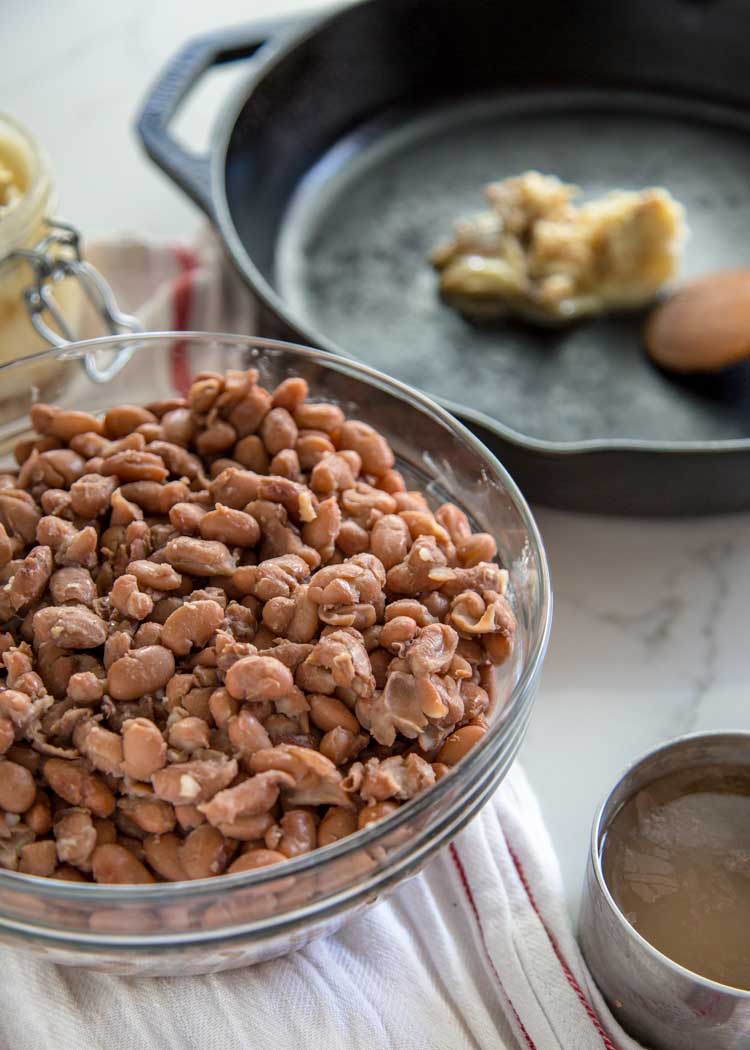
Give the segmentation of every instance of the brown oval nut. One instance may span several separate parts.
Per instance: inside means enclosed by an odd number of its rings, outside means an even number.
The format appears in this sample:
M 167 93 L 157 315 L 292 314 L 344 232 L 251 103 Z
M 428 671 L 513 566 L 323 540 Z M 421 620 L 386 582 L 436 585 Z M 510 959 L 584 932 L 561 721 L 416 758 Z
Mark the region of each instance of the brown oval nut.
M 224 755 L 216 759 L 197 759 L 182 763 L 174 763 L 154 773 L 151 779 L 155 794 L 176 806 L 186 805 L 195 806 L 208 800 L 230 784 L 237 774 L 238 768 L 235 758 L 227 759 Z
M 488 731 L 485 727 L 478 725 L 468 725 L 460 728 L 448 736 L 437 755 L 436 761 L 450 767 L 458 763 L 468 752 Z
M 105 844 L 95 848 L 92 855 L 91 861 L 94 880 L 99 883 L 118 884 L 141 884 L 154 883 L 154 879 L 145 866 L 126 848 L 117 844 Z
M 166 764 L 166 744 L 159 729 L 150 719 L 143 717 L 125 720 L 122 727 L 123 759 L 121 765 L 122 773 L 138 781 L 147 781 Z
M 152 835 L 143 840 L 143 847 L 146 860 L 152 869 L 163 878 L 169 881 L 184 881 L 187 877 L 179 858 L 179 850 L 181 842 L 177 835 L 171 833 Z
M 206 540 L 219 540 L 231 546 L 248 547 L 254 546 L 260 538 L 260 528 L 257 522 L 251 515 L 239 510 L 217 503 L 215 509 L 204 514 L 199 523 L 199 530 L 202 538 Z
M 75 514 L 82 518 L 89 519 L 95 518 L 109 509 L 112 496 L 118 485 L 118 478 L 95 473 L 90 473 L 81 477 L 72 484 L 70 491 L 71 506 Z
M 288 695 L 292 690 L 294 683 L 291 673 L 285 665 L 271 656 L 252 655 L 240 659 L 232 665 L 226 675 L 225 684 L 229 694 L 239 700 L 261 701 L 266 700 L 278 700 Z
M 62 649 L 86 649 L 95 648 L 103 644 L 107 637 L 107 629 L 103 620 L 86 606 L 50 607 L 38 610 L 34 615 L 33 620 L 34 641 L 37 646 L 46 641 L 51 641 Z
M 644 333 L 648 353 L 660 367 L 681 373 L 711 372 L 723 369 L 750 357 L 750 267 L 714 272 L 686 283 L 652 312 L 647 321 Z
M 357 420 L 346 420 L 341 426 L 339 438 L 339 448 L 355 450 L 362 459 L 363 472 L 377 476 L 381 475 L 394 466 L 395 460 L 392 450 L 383 436 L 368 424 Z
M 226 545 L 218 541 L 198 539 L 180 536 L 170 540 L 163 549 L 163 556 L 171 566 L 181 572 L 200 577 L 231 576 L 236 567 L 235 561 Z
M 175 671 L 174 656 L 170 649 L 160 645 L 153 645 L 134 650 L 114 661 L 110 666 L 107 673 L 107 685 L 109 694 L 116 700 L 135 700 L 164 688 Z
M 158 563 L 143 559 L 139 559 L 130 562 L 127 566 L 126 572 L 135 576 L 140 587 L 149 588 L 160 591 L 171 591 L 178 590 L 182 584 L 182 577 L 172 566 L 166 563 Z
M 7 759 L 1 759 L 0 764 L 0 809 L 4 810 L 9 813 L 22 813 L 29 809 L 33 803 L 36 795 L 36 787 L 33 776 L 25 767 Z
M 57 758 L 50 758 L 43 763 L 43 771 L 47 782 L 54 792 L 74 806 L 81 806 L 100 817 L 109 817 L 115 809 L 115 797 L 102 779 L 91 773 L 81 763 Z
M 209 641 L 223 621 L 225 611 L 218 602 L 211 600 L 199 600 L 197 601 L 187 601 L 168 616 L 163 625 L 161 635 L 162 644 L 181 656 L 187 655 L 192 647 L 203 648 Z

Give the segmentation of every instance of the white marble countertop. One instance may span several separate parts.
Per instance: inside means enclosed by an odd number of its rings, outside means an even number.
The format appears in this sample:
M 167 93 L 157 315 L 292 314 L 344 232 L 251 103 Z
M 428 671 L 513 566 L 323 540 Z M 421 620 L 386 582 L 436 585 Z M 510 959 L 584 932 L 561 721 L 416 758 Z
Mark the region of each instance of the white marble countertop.
M 549 554 L 555 597 L 555 620 L 538 702 L 521 758 L 537 792 L 559 856 L 571 909 L 576 910 L 593 812 L 620 770 L 641 752 L 674 735 L 704 728 L 750 728 L 745 594 L 750 584 L 750 515 L 698 520 L 662 521 L 622 520 L 575 515 L 538 508 L 538 518 Z M 84 0 L 4 0 L 0 8 L 0 37 L 5 43 L 0 79 L 1 106 L 30 127 L 47 149 L 57 176 L 62 215 L 77 224 L 89 238 L 125 231 L 144 232 L 155 238 L 190 240 L 202 222 L 199 212 L 143 155 L 132 132 L 132 122 L 146 88 L 171 53 L 189 36 L 220 26 L 329 4 L 315 0 L 131 0 L 125 5 Z M 230 67 L 213 76 L 176 125 L 192 145 L 204 143 L 217 105 L 241 70 Z

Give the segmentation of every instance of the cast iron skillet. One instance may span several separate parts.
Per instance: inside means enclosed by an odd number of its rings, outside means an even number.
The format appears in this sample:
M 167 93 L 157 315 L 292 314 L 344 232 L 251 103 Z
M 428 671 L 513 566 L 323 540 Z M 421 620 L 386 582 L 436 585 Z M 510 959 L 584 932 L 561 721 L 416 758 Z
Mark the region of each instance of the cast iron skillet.
M 699 514 L 750 507 L 750 376 L 745 368 L 708 380 L 681 383 L 652 367 L 641 348 L 641 316 L 633 314 L 586 323 L 559 334 L 511 326 L 473 327 L 440 303 L 425 255 L 458 216 L 479 208 L 483 183 L 534 167 L 579 183 L 588 194 L 615 188 L 665 184 L 687 207 L 691 233 L 684 274 L 749 263 L 750 65 L 746 56 L 750 17 L 745 0 L 522 0 L 369 0 L 312 23 L 233 30 L 193 40 L 167 66 L 141 113 L 137 127 L 148 154 L 211 216 L 240 272 L 264 305 L 263 334 L 288 337 L 359 358 L 427 391 L 465 420 L 502 459 L 531 500 L 573 509 L 636 514 Z M 254 55 L 248 82 L 220 119 L 209 156 L 189 154 L 170 136 L 168 124 L 181 99 L 209 66 Z

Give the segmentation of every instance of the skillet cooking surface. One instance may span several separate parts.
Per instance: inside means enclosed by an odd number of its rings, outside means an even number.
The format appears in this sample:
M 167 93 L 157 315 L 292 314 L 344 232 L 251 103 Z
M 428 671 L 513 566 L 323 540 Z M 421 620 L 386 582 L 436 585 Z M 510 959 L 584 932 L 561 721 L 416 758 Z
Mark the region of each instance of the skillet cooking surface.
M 306 324 L 381 370 L 459 405 L 467 418 L 491 417 L 531 438 L 557 442 L 578 442 L 593 439 L 637 439 L 670 442 L 741 438 L 750 435 L 750 382 L 744 369 L 727 378 L 687 382 L 665 376 L 650 364 L 641 346 L 642 313 L 614 316 L 555 332 L 514 325 L 475 326 L 439 301 L 436 276 L 426 259 L 429 249 L 449 232 L 455 219 L 483 208 L 482 185 L 534 168 L 580 185 L 588 197 L 612 190 L 664 185 L 685 205 L 690 229 L 681 277 L 750 262 L 750 208 L 746 205 L 750 160 L 750 123 L 738 110 L 686 100 L 623 92 L 573 90 L 552 92 L 517 91 L 512 95 L 454 104 L 422 114 L 401 110 L 361 127 L 327 151 L 302 180 L 284 216 L 276 254 L 276 287 Z

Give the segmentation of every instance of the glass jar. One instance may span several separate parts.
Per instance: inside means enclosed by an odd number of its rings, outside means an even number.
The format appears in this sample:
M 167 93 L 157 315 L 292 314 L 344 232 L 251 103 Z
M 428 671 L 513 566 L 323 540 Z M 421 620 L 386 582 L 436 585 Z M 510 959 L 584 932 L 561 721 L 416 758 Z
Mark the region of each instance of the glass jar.
M 34 329 L 24 298 L 25 291 L 35 284 L 35 271 L 29 260 L 16 253 L 31 252 L 49 232 L 48 217 L 55 208 L 55 189 L 47 158 L 29 133 L 9 116 L 0 114 L 0 365 L 37 353 L 48 348 L 48 342 Z M 49 293 L 71 328 L 77 329 L 82 301 L 81 289 L 76 279 L 66 277 L 55 282 Z M 31 369 L 27 379 L 37 386 L 44 386 L 56 373 L 59 367 L 54 359 L 45 358 Z M 8 376 L 0 392 L 2 400 L 16 395 Z M 52 322 L 52 327 L 59 332 L 59 327 Z

